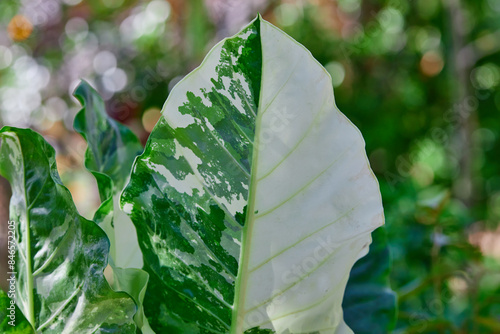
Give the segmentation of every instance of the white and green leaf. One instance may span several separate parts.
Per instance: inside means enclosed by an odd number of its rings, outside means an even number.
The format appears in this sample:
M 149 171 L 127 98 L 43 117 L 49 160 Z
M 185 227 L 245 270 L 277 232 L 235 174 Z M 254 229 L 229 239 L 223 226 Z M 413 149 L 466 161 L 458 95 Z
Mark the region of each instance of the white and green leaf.
M 102 204 L 94 215 L 94 219 L 107 234 L 111 244 L 111 260 L 113 265 L 120 267 L 142 268 L 142 256 L 138 243 L 135 228 L 129 218 L 119 210 L 118 197 L 129 175 L 132 164 L 136 156 L 142 152 L 142 145 L 130 129 L 107 116 L 103 99 L 99 95 L 87 82 L 82 81 L 75 90 L 74 95 L 82 105 L 82 110 L 75 116 L 74 129 L 83 136 L 88 145 L 85 155 L 85 167 L 93 174 L 96 179 Z
M 137 229 L 139 242 L 144 258 L 144 267 L 151 277 L 145 300 L 146 314 L 156 314 L 149 321 L 157 332 L 180 333 L 351 333 L 343 321 L 341 301 L 353 263 L 368 251 L 372 231 L 385 222 L 378 184 L 368 164 L 361 134 L 335 105 L 330 76 L 305 48 L 259 17 L 234 37 L 224 40 L 212 49 L 202 64 L 176 86 L 165 103 L 160 120 L 151 134 L 143 154 L 135 161 L 129 183 L 122 194 L 121 205 L 130 215 Z
M 78 214 L 69 191 L 61 182 L 57 169 L 54 149 L 38 134 L 31 130 L 5 127 L 0 130 L 2 142 L 0 149 L 0 173 L 10 182 L 12 189 L 12 196 L 10 204 L 10 219 L 16 222 L 16 237 L 17 249 L 15 265 L 16 279 L 16 304 L 36 333 L 72 334 L 77 333 L 135 333 L 136 329 L 133 319 L 136 309 L 133 301 L 127 294 L 114 292 L 106 281 L 103 272 L 108 260 L 109 242 L 104 232 L 95 223 L 84 218 Z
M 121 211 L 118 205 L 118 197 L 129 175 L 132 164 L 135 158 L 142 150 L 142 145 L 130 129 L 110 118 L 106 113 L 104 101 L 96 91 L 86 82 L 82 81 L 75 91 L 74 96 L 82 103 L 82 108 L 75 118 L 74 127 L 84 138 L 88 145 L 85 156 L 85 166 L 96 178 L 101 200 L 101 204 L 94 216 L 94 220 L 106 233 L 110 241 L 111 249 L 110 265 L 113 273 L 111 283 L 112 288 L 116 291 L 125 291 L 133 298 L 138 308 L 137 312 L 134 317 L 136 324 L 144 334 L 149 334 L 153 333 L 144 314 L 143 301 L 149 278 L 149 274 L 142 270 L 142 254 L 138 244 L 136 230 L 129 217 Z

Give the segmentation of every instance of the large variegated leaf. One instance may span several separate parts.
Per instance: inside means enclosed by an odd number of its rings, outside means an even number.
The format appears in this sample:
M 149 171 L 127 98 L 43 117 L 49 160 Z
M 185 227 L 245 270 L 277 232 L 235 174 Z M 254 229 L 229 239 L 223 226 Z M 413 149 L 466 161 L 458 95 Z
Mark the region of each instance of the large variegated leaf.
M 67 188 L 62 185 L 56 166 L 54 149 L 38 134 L 28 129 L 5 127 L 0 132 L 2 143 L 0 150 L 0 172 L 11 182 L 12 194 L 10 209 L 10 219 L 16 222 L 16 239 L 18 247 L 15 267 L 16 277 L 16 304 L 37 333 L 71 334 L 78 333 L 135 333 L 135 326 L 132 319 L 135 312 L 134 301 L 124 293 L 117 293 L 111 290 L 103 274 L 107 261 L 109 249 L 109 242 L 105 234 L 94 222 L 87 220 L 79 215 Z
M 144 152 L 135 162 L 130 181 L 122 194 L 121 203 L 125 211 L 129 212 L 138 231 L 139 242 L 144 256 L 144 268 L 152 275 L 146 298 L 146 310 L 155 315 L 150 319 L 153 329 L 166 333 L 350 333 L 343 320 L 341 304 L 350 270 L 355 261 L 367 252 L 371 239 L 370 232 L 383 223 L 383 211 L 377 182 L 369 167 L 361 134 L 335 106 L 331 78 L 307 50 L 275 27 L 259 18 L 234 37 L 223 41 L 214 47 L 201 65 L 176 86 L 165 103 L 162 117 L 151 134 Z
M 142 305 L 149 277 L 146 272 L 137 268 L 142 268 L 142 254 L 138 244 L 136 231 L 129 217 L 120 210 L 117 201 L 119 195 L 129 175 L 133 160 L 142 150 L 142 146 L 137 138 L 130 129 L 107 116 L 103 99 L 88 83 L 82 81 L 75 91 L 74 96 L 81 102 L 83 109 L 75 116 L 74 128 L 87 140 L 88 146 L 85 157 L 85 166 L 96 178 L 102 203 L 94 216 L 94 221 L 100 225 L 106 233 L 110 241 L 110 262 L 114 278 L 110 284 L 115 291 L 124 291 L 133 297 L 138 309 L 134 319 L 137 325 L 144 334 L 149 334 L 153 333 L 144 314 Z

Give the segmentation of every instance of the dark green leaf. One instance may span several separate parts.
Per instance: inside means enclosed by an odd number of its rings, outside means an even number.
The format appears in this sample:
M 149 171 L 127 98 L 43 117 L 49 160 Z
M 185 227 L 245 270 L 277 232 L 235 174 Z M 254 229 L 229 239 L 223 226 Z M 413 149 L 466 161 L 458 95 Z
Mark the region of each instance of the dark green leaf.
M 394 327 L 396 319 L 396 294 L 391 288 L 389 279 L 390 267 L 390 258 L 385 229 L 384 227 L 380 227 L 372 233 L 373 240 L 368 254 L 356 262 L 350 274 L 343 301 L 344 319 L 348 326 L 357 334 L 385 334 L 390 332 Z
M 34 332 L 31 326 L 22 313 L 18 308 L 15 303 L 11 303 L 11 299 L 8 297 L 7 293 L 0 289 L 0 332 L 8 334 L 33 334 Z

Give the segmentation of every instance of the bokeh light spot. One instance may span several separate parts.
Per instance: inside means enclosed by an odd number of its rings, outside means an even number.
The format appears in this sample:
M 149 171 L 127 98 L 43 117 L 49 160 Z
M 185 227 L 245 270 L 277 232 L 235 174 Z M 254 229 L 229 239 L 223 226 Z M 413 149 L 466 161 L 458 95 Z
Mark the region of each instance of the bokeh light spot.
M 74 17 L 67 22 L 65 27 L 65 31 L 68 37 L 73 40 L 76 41 L 80 41 L 84 40 L 88 33 L 88 25 L 86 21 L 82 18 L 78 17 Z
M 500 70 L 498 66 L 491 63 L 489 63 L 482 66 L 475 68 L 471 73 L 471 78 L 472 84 L 475 88 L 480 89 L 491 89 L 498 85 L 500 78 Z
M 487 128 L 480 128 L 476 130 L 472 133 L 473 142 L 478 143 L 480 144 L 483 149 L 483 150 L 487 151 L 493 149 L 495 145 L 496 141 L 496 137 L 495 133 L 491 130 Z
M 294 5 L 290 4 L 282 4 L 276 8 L 274 12 L 276 16 L 276 18 L 278 22 L 281 26 L 290 26 L 294 24 L 298 19 L 300 17 L 300 13 L 298 8 Z
M 108 51 L 100 51 L 95 57 L 93 61 L 93 66 L 95 71 L 99 74 L 103 74 L 107 71 L 116 68 L 117 62 L 117 60 L 115 56 L 112 52 Z
M 423 74 L 430 77 L 434 76 L 440 73 L 444 66 L 444 62 L 442 56 L 436 51 L 427 51 L 421 59 L 420 64 L 420 68 Z
M 361 5 L 361 1 L 359 0 L 339 0 L 338 3 L 339 6 L 342 11 L 346 13 L 353 13 L 359 10 L 360 10 Z
M 83 0 L 63 0 L 64 3 L 70 6 L 74 6 L 80 3 Z
M 127 76 L 124 70 L 117 68 L 112 68 L 114 69 L 107 70 L 104 74 L 102 78 L 102 82 L 106 90 L 110 92 L 118 92 L 122 90 L 126 87 L 127 83 Z
M 160 119 L 161 115 L 161 110 L 158 108 L 153 107 L 145 111 L 142 117 L 142 124 L 144 128 L 147 132 L 151 132 L 159 119 Z
M 487 1 L 491 9 L 492 9 L 497 12 L 500 12 L 500 2 L 497 0 L 489 0 Z
M 344 66 L 340 63 L 335 61 L 328 63 L 325 67 L 325 68 L 330 74 L 332 78 L 332 83 L 334 87 L 337 87 L 341 85 L 345 78 L 345 74 L 346 74 Z
M 22 15 L 17 15 L 12 18 L 7 27 L 9 36 L 12 40 L 17 41 L 22 41 L 28 39 L 31 34 L 33 30 L 33 24 L 29 20 L 29 19 Z
M 48 99 L 44 103 L 43 107 L 43 111 L 45 116 L 48 120 L 55 122 L 56 121 L 62 120 L 68 108 L 66 102 L 62 99 L 58 97 L 52 97 Z
M 148 4 L 147 8 L 146 9 L 147 17 L 153 20 L 157 23 L 161 23 L 167 20 L 170 15 L 171 8 L 169 2 L 168 2 L 164 0 L 155 0 Z
M 11 50 L 7 47 L 0 45 L 0 70 L 9 67 L 11 64 L 13 59 Z
M 421 28 L 415 29 L 414 44 L 415 42 L 416 49 L 423 53 L 428 51 L 437 49 L 441 43 L 441 32 L 434 27 L 428 27 L 426 28 Z
M 426 187 L 432 184 L 434 180 L 434 173 L 431 167 L 425 163 L 421 162 L 416 162 L 412 167 L 410 171 L 411 176 L 420 187 Z
M 380 11 L 378 15 L 378 20 L 381 27 L 388 33 L 398 33 L 402 31 L 404 26 L 404 19 L 400 11 L 394 8 L 389 7 Z

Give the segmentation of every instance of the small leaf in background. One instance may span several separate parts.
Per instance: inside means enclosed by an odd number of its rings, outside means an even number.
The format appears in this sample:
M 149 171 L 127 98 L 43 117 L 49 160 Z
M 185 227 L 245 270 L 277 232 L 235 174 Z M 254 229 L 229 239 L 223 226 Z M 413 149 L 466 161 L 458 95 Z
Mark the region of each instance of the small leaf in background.
M 118 197 L 129 175 L 131 166 L 136 156 L 142 152 L 142 146 L 137 138 L 130 129 L 107 116 L 104 102 L 98 93 L 86 82 L 82 81 L 73 94 L 82 103 L 82 109 L 75 118 L 74 125 L 75 130 L 83 136 L 88 145 L 85 155 L 85 166 L 96 178 L 102 204 L 95 214 L 94 219 L 106 232 L 111 243 L 111 257 L 114 265 L 121 267 L 129 267 L 142 268 L 142 255 L 138 246 L 135 228 L 127 215 L 121 213 L 117 205 Z
M 61 182 L 56 165 L 54 149 L 38 134 L 31 130 L 5 127 L 0 130 L 2 142 L 0 149 L 0 173 L 9 180 L 12 187 L 12 196 L 10 208 L 10 219 L 16 222 L 16 230 L 17 252 L 15 268 L 17 273 L 16 292 L 16 304 L 37 333 L 54 333 L 61 334 L 108 332 L 135 333 L 135 325 L 132 319 L 136 311 L 133 300 L 124 293 L 117 293 L 111 290 L 103 274 L 108 259 L 109 243 L 104 232 L 95 223 L 84 218 L 78 214 L 69 191 Z
M 82 81 L 75 91 L 74 96 L 81 102 L 83 109 L 75 116 L 74 129 L 81 134 L 87 142 L 88 146 L 85 157 L 85 166 L 95 177 L 100 190 L 101 204 L 94 216 L 94 221 L 100 225 L 106 233 L 111 243 L 111 255 L 110 262 L 113 278 L 110 283 L 114 290 L 127 292 L 134 300 L 138 308 L 134 321 L 144 334 L 153 333 L 144 314 L 143 301 L 149 277 L 148 273 L 138 268 L 142 268 L 142 253 L 138 244 L 136 230 L 129 217 L 121 211 L 118 205 L 118 197 L 129 175 L 133 160 L 142 150 L 142 146 L 137 138 L 130 129 L 110 118 L 106 113 L 104 101 L 96 91 L 86 82 Z
M 394 328 L 396 320 L 396 296 L 395 292 L 391 290 L 389 276 L 391 267 L 389 249 L 387 242 L 385 227 L 380 227 L 372 233 L 373 240 L 368 254 L 357 261 L 351 271 L 343 300 L 344 318 L 348 326 L 357 334 L 385 334 Z
M 111 178 L 116 188 L 121 189 L 124 185 L 129 175 L 131 166 L 136 156 L 142 152 L 143 148 L 135 134 L 128 128 L 124 125 L 114 120 L 107 115 L 104 102 L 101 96 L 86 82 L 82 81 L 75 90 L 74 95 L 82 105 L 82 109 L 75 118 L 74 125 L 75 130 L 79 133 L 86 139 L 88 146 L 86 153 L 85 165 L 89 170 L 107 175 Z

